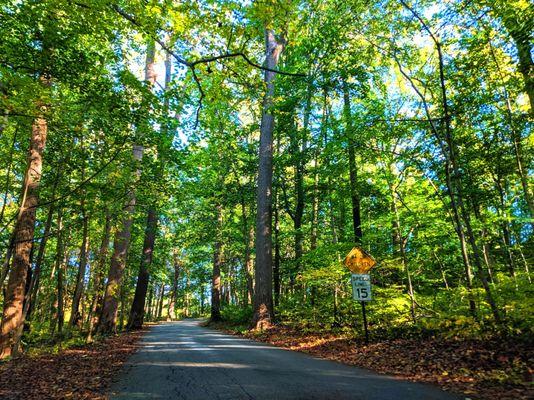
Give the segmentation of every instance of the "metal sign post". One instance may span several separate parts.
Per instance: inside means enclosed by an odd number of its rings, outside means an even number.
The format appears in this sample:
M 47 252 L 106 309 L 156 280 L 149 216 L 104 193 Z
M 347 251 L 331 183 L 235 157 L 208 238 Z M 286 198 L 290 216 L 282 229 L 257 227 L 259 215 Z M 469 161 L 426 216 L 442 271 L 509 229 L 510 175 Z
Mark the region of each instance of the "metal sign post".
M 361 305 L 362 309 L 363 320 L 365 335 L 365 344 L 368 345 L 369 343 L 369 337 L 368 326 L 367 322 L 366 311 L 365 302 L 363 301 L 361 301 Z
M 369 344 L 369 336 L 365 302 L 372 300 L 371 289 L 371 285 L 369 271 L 376 265 L 376 261 L 360 247 L 354 247 L 347 256 L 344 261 L 345 266 L 352 272 L 351 280 L 353 293 L 353 299 L 360 302 L 362 309 L 362 313 L 365 336 L 365 344 Z
M 370 275 L 368 274 L 352 274 L 351 280 L 352 284 L 353 296 L 354 300 L 356 300 L 360 302 L 362 309 L 363 322 L 365 335 L 365 343 L 368 344 L 369 342 L 369 336 L 367 319 L 365 302 L 372 300 L 371 290 Z

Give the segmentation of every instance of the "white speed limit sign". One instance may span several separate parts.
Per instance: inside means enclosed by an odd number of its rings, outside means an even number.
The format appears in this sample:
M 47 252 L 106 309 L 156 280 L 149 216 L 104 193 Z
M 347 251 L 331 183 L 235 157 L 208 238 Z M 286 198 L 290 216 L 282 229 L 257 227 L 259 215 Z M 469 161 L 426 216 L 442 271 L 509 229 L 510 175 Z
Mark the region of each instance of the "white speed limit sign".
M 353 299 L 359 301 L 371 301 L 371 289 L 370 274 L 352 274 L 351 282 L 352 280 Z

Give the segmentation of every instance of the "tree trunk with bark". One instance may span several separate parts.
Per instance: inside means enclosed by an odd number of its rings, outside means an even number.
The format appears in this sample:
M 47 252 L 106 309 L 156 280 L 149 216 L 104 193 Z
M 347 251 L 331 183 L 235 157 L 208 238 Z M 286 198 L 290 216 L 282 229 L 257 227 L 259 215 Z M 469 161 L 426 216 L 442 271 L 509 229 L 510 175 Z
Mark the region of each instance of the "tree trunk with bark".
M 131 307 L 128 325 L 128 329 L 141 329 L 143 324 L 146 295 L 148 290 L 149 277 L 149 273 L 148 269 L 152 262 L 153 256 L 153 252 L 157 229 L 157 222 L 158 218 L 155 208 L 151 207 L 148 212 L 143 248 L 143 253 L 141 259 L 141 263 L 138 275 L 134 299 Z
M 73 299 L 69 324 L 70 328 L 76 325 L 81 325 L 82 322 L 80 310 L 80 303 L 82 299 L 84 288 L 84 280 L 86 271 L 89 241 L 88 232 L 89 219 L 85 209 L 85 202 L 82 198 L 81 211 L 83 220 L 82 223 L 82 243 L 80 248 L 79 265 L 77 273 L 75 289 Z
M 273 110 L 274 88 L 274 79 L 277 73 L 270 71 L 265 71 L 264 78 L 266 85 L 266 91 L 263 102 L 262 117 L 260 129 L 259 164 L 257 202 L 256 245 L 256 256 L 254 310 L 252 322 L 252 327 L 261 329 L 270 325 L 274 318 L 273 296 L 272 289 L 272 252 L 271 229 L 272 220 L 271 207 L 272 178 L 273 170 L 272 162 L 273 158 L 273 141 L 274 119 Z M 276 69 L 279 58 L 285 46 L 285 39 L 277 40 L 272 29 L 265 29 L 266 57 L 265 64 L 268 69 Z
M 159 293 L 159 298 L 157 304 L 157 309 L 156 320 L 160 320 L 162 316 L 164 299 L 165 293 L 165 284 L 163 283 L 162 282 Z
M 131 236 L 131 229 L 133 222 L 133 214 L 135 210 L 136 198 L 134 187 L 132 187 L 129 193 L 128 200 L 125 207 L 125 215 L 123 220 L 121 229 L 117 231 L 114 243 L 114 248 L 103 305 L 102 315 L 99 325 L 99 330 L 103 333 L 110 333 L 116 331 L 116 324 L 119 300 L 120 296 L 119 289 L 122 282 L 122 278 L 126 263 L 127 253 Z M 152 38 L 147 45 L 145 68 L 145 80 L 148 84 L 150 88 L 155 84 L 157 76 L 155 70 L 155 44 Z M 134 161 L 137 165 L 137 169 L 135 173 L 134 182 L 139 180 L 141 173 L 139 165 L 142 159 L 144 150 L 143 146 L 138 145 L 134 145 L 133 150 L 133 157 Z
M 168 320 L 172 320 L 172 319 L 177 317 L 176 314 L 176 304 L 178 292 L 178 283 L 180 275 L 181 264 L 178 253 L 175 249 L 173 252 L 173 259 L 174 275 L 172 285 L 172 290 L 169 301 L 168 310 Z
M 33 120 L 28 159 L 28 163 L 22 189 L 22 198 L 13 235 L 13 261 L 7 286 L 0 330 L 0 359 L 6 358 L 12 354 L 13 348 L 18 342 L 21 331 L 20 327 L 24 325 L 23 314 L 23 305 L 28 268 L 30 267 L 30 254 L 32 250 L 38 200 L 38 190 L 42 172 L 43 154 L 47 137 L 48 127 L 46 119 L 42 115 Z M 44 105 L 38 104 L 39 112 L 43 113 L 47 110 Z M 44 85 L 49 86 L 49 80 L 43 79 Z
M 243 234 L 245 251 L 244 258 L 244 264 L 246 279 L 246 283 L 245 304 L 252 304 L 253 298 L 253 260 L 251 255 L 251 251 L 254 244 L 254 231 L 253 226 L 249 226 L 248 220 L 248 216 L 246 210 L 245 199 L 242 190 L 241 193 L 241 204 L 243 223 Z
M 274 257 L 273 274 L 274 296 L 274 305 L 278 307 L 281 291 L 280 263 L 280 231 L 278 202 L 278 190 L 276 190 L 274 204 Z
M 120 228 L 116 232 L 114 240 L 114 247 L 103 301 L 102 312 L 99 323 L 98 330 L 102 333 L 115 333 L 117 323 L 118 309 L 120 298 L 120 289 L 122 282 L 122 278 L 126 264 L 127 252 L 129 247 L 131 236 L 131 229 L 133 222 L 133 215 L 135 210 L 136 198 L 133 186 L 129 191 L 128 195 L 128 199 L 124 208 L 125 212 Z M 143 148 L 134 144 L 133 153 L 133 159 L 136 164 L 140 164 L 143 154 Z M 140 170 L 137 168 L 135 182 L 140 174 Z
M 356 144 L 354 138 L 354 134 L 352 122 L 349 87 L 347 82 L 344 78 L 343 83 L 343 98 L 344 102 L 343 106 L 345 123 L 345 134 L 347 139 L 348 149 L 349 175 L 351 200 L 354 237 L 357 244 L 361 244 L 363 235 L 361 224 L 361 212 L 360 199 L 357 184 L 357 170 L 355 148 Z
M 42 265 L 49 236 L 55 209 L 55 203 L 52 203 L 49 207 L 42 238 L 40 242 L 37 257 L 35 264 L 34 272 L 32 275 L 30 286 L 30 291 L 28 301 L 27 310 L 25 314 L 25 319 L 30 319 L 33 311 L 37 305 L 40 283 L 40 278 Z
M 134 297 L 130 312 L 128 323 L 128 329 L 132 330 L 137 329 L 141 329 L 143 324 L 145 304 L 149 280 L 149 268 L 152 262 L 155 242 L 157 231 L 158 216 L 155 204 L 154 202 L 150 204 L 147 214 L 147 219 L 141 260 Z M 154 86 L 157 76 L 155 72 L 155 44 L 152 40 L 147 46 L 147 50 L 145 70 L 145 83 L 146 81 L 151 89 Z M 165 80 L 167 85 L 170 78 L 170 71 L 166 61 L 166 75 Z M 161 175 L 158 168 L 158 177 L 161 177 Z
M 91 342 L 94 328 L 97 322 L 99 311 L 99 307 L 101 307 L 102 295 L 102 290 L 104 275 L 104 267 L 107 261 L 109 242 L 110 244 L 111 228 L 111 216 L 109 212 L 106 212 L 105 223 L 101 244 L 98 255 L 98 260 L 96 265 L 93 269 L 94 273 L 93 290 L 94 291 L 89 312 L 88 321 L 88 329 L 87 342 Z
M 213 264 L 212 279 L 211 302 L 211 313 L 210 320 L 215 322 L 221 319 L 220 307 L 221 305 L 221 278 L 222 256 L 222 241 L 221 234 L 223 218 L 222 213 L 222 206 L 218 203 L 216 207 L 217 212 L 216 239 L 214 245 Z

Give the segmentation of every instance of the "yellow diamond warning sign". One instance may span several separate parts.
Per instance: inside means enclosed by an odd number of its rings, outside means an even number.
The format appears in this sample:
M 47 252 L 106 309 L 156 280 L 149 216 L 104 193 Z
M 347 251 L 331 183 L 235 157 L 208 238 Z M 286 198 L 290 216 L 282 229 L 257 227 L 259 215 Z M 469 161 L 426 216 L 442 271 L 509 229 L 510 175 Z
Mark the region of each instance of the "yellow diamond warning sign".
M 366 274 L 370 270 L 376 265 L 376 261 L 367 253 L 360 247 L 354 247 L 348 254 L 344 260 L 344 264 L 352 273 L 357 274 Z

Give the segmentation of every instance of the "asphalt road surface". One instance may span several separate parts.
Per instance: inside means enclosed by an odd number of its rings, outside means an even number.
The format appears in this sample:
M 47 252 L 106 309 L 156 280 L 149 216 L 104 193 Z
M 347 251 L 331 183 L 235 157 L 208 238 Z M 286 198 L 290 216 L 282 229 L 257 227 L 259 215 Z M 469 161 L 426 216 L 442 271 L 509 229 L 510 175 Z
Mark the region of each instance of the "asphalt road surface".
M 410 399 L 433 400 L 449 400 L 462 398 L 443 391 L 436 387 L 403 381 L 392 377 L 373 373 L 366 370 L 312 357 L 308 355 L 224 334 L 199 326 L 200 320 L 186 320 L 153 326 L 143 339 L 143 347 L 129 359 L 111 390 L 111 399 L 184 399 L 191 400 L 270 399 L 274 400 L 293 399 L 304 400 L 325 399 L 399 400 Z

